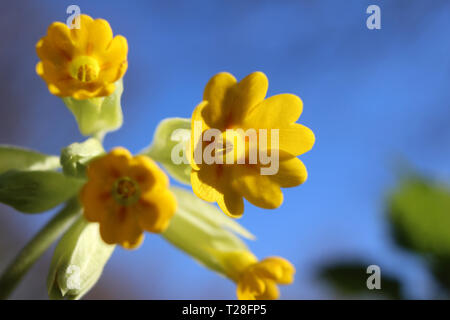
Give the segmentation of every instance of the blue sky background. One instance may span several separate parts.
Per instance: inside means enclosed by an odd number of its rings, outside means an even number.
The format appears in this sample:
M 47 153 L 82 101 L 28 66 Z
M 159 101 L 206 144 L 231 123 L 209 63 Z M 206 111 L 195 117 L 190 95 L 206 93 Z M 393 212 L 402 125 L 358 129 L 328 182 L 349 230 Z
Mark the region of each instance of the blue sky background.
M 70 113 L 59 99 L 49 94 L 44 82 L 35 74 L 34 67 L 38 60 L 33 47 L 51 22 L 67 20 L 66 7 L 78 3 L 83 13 L 109 20 L 115 34 L 126 35 L 129 45 L 129 68 L 124 79 L 125 91 L 123 96 L 124 126 L 105 138 L 106 149 L 123 145 L 135 153 L 150 144 L 156 124 L 165 117 L 189 117 L 196 104 L 200 102 L 205 84 L 216 72 L 229 71 L 239 79 L 256 70 L 264 71 L 269 79 L 269 96 L 288 92 L 300 96 L 305 104 L 300 121 L 316 133 L 316 146 L 302 158 L 309 172 L 308 181 L 300 187 L 284 190 L 285 202 L 279 209 L 272 211 L 260 209 L 247 203 L 245 216 L 239 221 L 259 238 L 249 246 L 259 256 L 280 255 L 293 262 L 298 270 L 295 284 L 282 288 L 282 297 L 288 299 L 337 297 L 330 289 L 316 280 L 315 273 L 323 263 L 346 257 L 360 257 L 393 273 L 405 281 L 408 297 L 428 298 L 433 285 L 421 261 L 393 246 L 385 219 L 384 198 L 397 181 L 399 167 L 407 163 L 417 170 L 441 181 L 450 181 L 450 128 L 449 124 L 450 44 L 450 3 L 446 1 L 362 1 L 194 1 L 48 1 L 4 2 L 0 5 L 0 26 L 3 31 L 0 53 L 0 143 L 15 144 L 54 154 L 70 143 L 83 140 Z M 89 298 L 231 299 L 235 298 L 235 285 L 202 267 L 155 235 L 148 235 L 142 247 L 136 251 L 116 250 L 96 288 L 89 294 Z M 26 216 L 0 206 L 0 223 L 6 231 L 1 236 L 0 268 L 4 266 L 26 242 L 49 218 L 49 214 Z M 13 298 L 46 298 L 45 281 L 51 251 L 30 273 Z M 381 6 L 382 30 L 367 30 L 366 25 L 366 9 L 371 3 Z

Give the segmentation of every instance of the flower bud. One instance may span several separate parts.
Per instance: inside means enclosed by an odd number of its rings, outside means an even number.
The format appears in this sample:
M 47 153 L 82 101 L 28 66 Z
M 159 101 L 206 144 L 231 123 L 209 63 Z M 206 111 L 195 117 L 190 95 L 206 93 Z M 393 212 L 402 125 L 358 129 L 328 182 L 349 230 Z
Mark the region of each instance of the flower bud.
M 50 299 L 71 299 L 75 300 L 79 299 L 89 291 L 93 287 L 100 277 L 104 267 L 113 252 L 115 245 L 109 245 L 103 242 L 100 236 L 98 225 L 94 223 L 89 223 L 82 216 L 64 235 L 57 246 L 52 260 L 47 281 L 48 292 Z

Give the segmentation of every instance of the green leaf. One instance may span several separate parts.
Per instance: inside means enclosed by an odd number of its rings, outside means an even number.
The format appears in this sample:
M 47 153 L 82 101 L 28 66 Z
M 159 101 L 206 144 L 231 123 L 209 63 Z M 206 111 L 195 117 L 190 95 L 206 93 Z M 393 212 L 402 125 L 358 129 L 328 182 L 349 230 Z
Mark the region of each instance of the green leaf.
M 64 235 L 56 247 L 52 260 L 47 281 L 47 288 L 50 299 L 79 299 L 89 291 L 93 287 L 100 277 L 106 264 L 115 248 L 115 245 L 109 245 L 103 242 L 99 233 L 99 225 L 96 223 L 89 223 L 82 216 Z
M 61 153 L 61 163 L 63 168 L 63 172 L 67 175 L 77 177 L 84 178 L 86 169 L 88 163 L 91 159 L 104 153 L 103 147 L 100 141 L 94 138 L 90 138 L 82 143 L 74 143 L 63 149 Z
M 190 178 L 191 168 L 187 160 L 186 149 L 190 140 L 190 130 L 191 120 L 183 118 L 169 118 L 161 121 L 158 126 L 155 132 L 152 144 L 149 148 L 142 152 L 157 161 L 161 163 L 171 176 L 180 182 L 190 185 Z
M 337 263 L 322 267 L 318 274 L 319 278 L 333 287 L 335 291 L 347 296 L 372 297 L 377 297 L 385 299 L 402 299 L 401 288 L 401 284 L 398 279 L 390 275 L 386 275 L 382 267 L 381 270 L 381 281 L 380 279 L 381 288 L 369 290 L 367 286 L 367 280 L 371 275 L 373 273 L 367 273 L 367 267 L 371 264 L 361 261 L 351 261 L 347 262 L 337 262 Z
M 123 117 L 121 105 L 121 97 L 123 90 L 123 82 L 122 79 L 115 83 L 116 89 L 110 96 L 80 100 L 70 97 L 63 98 L 62 100 L 71 111 L 75 117 L 79 127 L 80 132 L 85 136 L 94 135 L 102 137 L 107 132 L 119 129 L 123 122 Z
M 390 196 L 388 206 L 389 217 L 392 227 L 393 234 L 395 239 L 399 245 L 412 251 L 424 254 L 437 256 L 450 259 L 450 190 L 445 186 L 417 177 L 411 177 L 405 179 Z
M 43 212 L 53 208 L 78 193 L 80 187 L 84 184 L 84 180 L 74 178 L 66 176 L 61 173 L 52 171 L 21 171 L 11 170 L 0 175 L 0 202 L 10 206 L 21 212 L 28 213 L 34 213 Z
M 59 158 L 56 156 L 51 156 L 43 154 L 30 150 L 23 148 L 15 147 L 17 146 L 0 145 L 0 174 L 12 169 L 23 170 L 53 170 L 59 168 L 60 166 Z
M 205 202 L 197 197 L 192 193 L 184 189 L 172 187 L 171 189 L 177 199 L 178 208 L 176 213 L 172 219 L 168 228 L 162 235 L 168 241 L 181 250 L 188 254 L 200 263 L 211 269 L 224 275 L 228 274 L 221 258 L 221 252 L 248 251 L 247 247 L 235 233 L 239 234 L 248 238 L 253 238 L 253 236 L 235 221 L 225 216 L 218 208 L 211 204 Z
M 447 300 L 450 296 L 450 258 L 434 257 L 435 258 L 430 261 L 431 263 L 431 272 L 433 276 L 439 285 L 442 289 L 446 290 L 447 296 Z

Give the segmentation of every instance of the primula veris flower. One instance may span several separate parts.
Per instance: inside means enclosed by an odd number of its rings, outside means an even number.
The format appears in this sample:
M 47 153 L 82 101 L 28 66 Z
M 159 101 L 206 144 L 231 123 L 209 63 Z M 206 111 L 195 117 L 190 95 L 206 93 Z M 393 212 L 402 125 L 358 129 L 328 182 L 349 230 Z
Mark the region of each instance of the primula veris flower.
M 87 169 L 88 181 L 83 188 L 81 194 L 81 201 L 84 207 L 84 217 L 91 222 L 99 222 L 101 238 L 108 244 L 119 244 L 129 249 L 138 247 L 143 239 L 143 231 L 158 233 L 163 232 L 168 226 L 170 221 L 176 210 L 176 201 L 174 195 L 170 192 L 168 176 L 147 156 L 140 155 L 133 157 L 125 148 L 116 148 L 106 155 L 95 159 L 90 162 Z
M 312 149 L 315 139 L 313 132 L 308 128 L 296 122 L 301 114 L 303 106 L 301 99 L 293 94 L 281 94 L 265 99 L 268 88 L 268 79 L 262 72 L 254 72 L 239 82 L 230 73 L 220 73 L 211 78 L 205 88 L 203 100 L 195 109 L 192 116 L 191 145 L 191 182 L 194 193 L 202 199 L 211 202 L 216 202 L 225 213 L 233 217 L 239 217 L 244 211 L 243 197 L 251 203 L 262 208 L 271 209 L 279 207 L 283 201 L 283 195 L 280 188 L 294 187 L 303 183 L 307 177 L 306 166 L 296 157 Z M 277 174 L 267 175 L 261 175 L 261 168 L 266 166 L 260 162 L 252 164 L 246 159 L 245 164 L 217 164 L 197 163 L 194 154 L 198 148 L 205 150 L 209 143 L 195 136 L 195 123 L 201 121 L 203 133 L 199 137 L 203 138 L 205 131 L 211 128 L 217 129 L 225 135 L 227 129 L 255 129 L 260 140 L 259 131 L 264 128 L 270 134 L 271 129 L 278 129 L 279 140 L 276 150 L 269 150 L 279 154 L 279 166 Z M 267 146 L 272 146 L 269 135 L 267 139 Z M 248 143 L 245 155 L 248 159 Z
M 250 251 L 235 251 L 221 254 L 223 262 L 226 266 L 228 276 L 237 283 L 237 297 L 241 300 L 271 300 L 278 299 L 280 295 L 277 284 L 286 285 L 290 284 L 294 281 L 295 268 L 290 262 L 283 258 L 279 257 L 269 257 L 259 261 Z
M 40 39 L 36 45 L 37 54 L 41 60 L 36 66 L 36 73 L 46 81 L 50 93 L 62 97 L 71 97 L 79 99 L 108 96 L 114 92 L 115 86 L 114 82 L 122 78 L 127 69 L 127 55 L 128 47 L 126 38 L 120 35 L 113 38 L 113 33 L 107 20 L 99 19 L 94 20 L 87 15 L 80 15 L 80 29 L 70 29 L 65 23 L 55 22 L 49 26 L 46 36 Z

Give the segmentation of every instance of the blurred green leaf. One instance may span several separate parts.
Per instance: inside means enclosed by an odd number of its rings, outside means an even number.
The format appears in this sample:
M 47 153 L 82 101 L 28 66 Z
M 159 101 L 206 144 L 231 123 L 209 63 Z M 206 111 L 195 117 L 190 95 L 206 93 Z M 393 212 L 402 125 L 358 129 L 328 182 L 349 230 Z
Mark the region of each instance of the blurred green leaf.
M 446 187 L 426 180 L 418 177 L 411 177 L 405 179 L 393 192 L 389 198 L 388 211 L 394 237 L 397 243 L 401 246 L 412 251 L 429 255 L 433 255 L 450 259 L 450 190 Z
M 59 157 L 42 154 L 32 150 L 21 148 L 14 146 L 4 145 L 0 145 L 0 174 L 12 169 L 23 170 L 51 170 L 59 168 L 60 164 Z
M 401 285 L 399 280 L 390 275 L 386 275 L 381 267 L 381 289 L 375 289 L 369 290 L 367 286 L 367 280 L 371 275 L 373 273 L 367 273 L 367 267 L 371 264 L 360 261 L 350 261 L 348 262 L 337 262 L 337 263 L 322 267 L 318 274 L 319 279 L 323 280 L 339 293 L 349 296 L 364 298 L 402 299 L 401 290 Z
M 102 136 L 107 132 L 119 129 L 123 122 L 123 117 L 121 103 L 121 97 L 123 90 L 123 81 L 121 79 L 115 83 L 116 87 L 115 91 L 110 96 L 104 97 L 93 98 L 82 100 L 78 100 L 71 97 L 66 97 L 62 99 L 63 101 L 75 117 L 81 133 L 86 136 L 93 135 Z
M 100 141 L 94 138 L 91 138 L 81 143 L 74 143 L 63 149 L 61 153 L 61 163 L 63 168 L 63 172 L 67 175 L 77 177 L 84 178 L 87 164 L 92 158 L 104 153 L 103 147 Z
M 150 147 L 142 152 L 157 161 L 160 162 L 172 177 L 185 184 L 190 184 L 190 178 L 191 168 L 186 159 L 186 147 L 190 140 L 190 127 L 191 123 L 190 119 L 178 118 L 169 118 L 161 121 L 156 129 L 152 143 Z M 183 158 L 183 163 L 173 163 L 173 157 L 178 159 Z
M 26 213 L 37 213 L 46 211 L 53 208 L 77 194 L 80 188 L 84 184 L 84 180 L 74 178 L 66 176 L 59 172 L 49 171 L 23 171 L 11 170 L 0 175 L 0 202 L 8 205 L 19 211 Z

